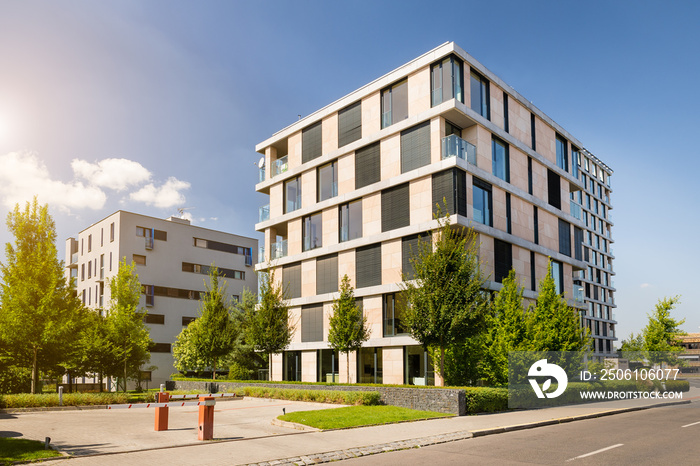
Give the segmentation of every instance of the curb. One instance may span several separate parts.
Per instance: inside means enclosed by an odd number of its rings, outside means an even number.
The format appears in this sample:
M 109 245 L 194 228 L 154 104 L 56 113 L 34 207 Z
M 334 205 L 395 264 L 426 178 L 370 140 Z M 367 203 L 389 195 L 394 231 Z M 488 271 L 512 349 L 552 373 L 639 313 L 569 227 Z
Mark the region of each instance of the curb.
M 514 425 L 471 431 L 461 431 L 376 445 L 371 445 L 327 452 L 265 461 L 260 463 L 249 463 L 244 466 L 295 465 L 310 465 L 355 458 L 382 453 L 423 447 L 490 435 L 541 427 L 632 412 L 662 407 L 690 404 L 691 400 L 683 400 L 650 405 L 616 409 L 587 414 Z
M 297 423 L 293 422 L 280 420 L 275 418 L 271 422 L 271 424 L 276 426 L 281 427 L 289 428 L 302 431 L 317 432 L 321 431 L 321 429 L 316 428 Z

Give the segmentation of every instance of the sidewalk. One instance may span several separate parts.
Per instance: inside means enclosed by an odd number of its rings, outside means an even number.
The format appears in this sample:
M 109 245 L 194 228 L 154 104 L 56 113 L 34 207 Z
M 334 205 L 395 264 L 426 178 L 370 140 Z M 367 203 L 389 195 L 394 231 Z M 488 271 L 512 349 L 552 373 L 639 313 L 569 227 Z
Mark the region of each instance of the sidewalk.
M 247 398 L 242 401 L 217 403 L 215 414 L 214 442 L 196 442 L 197 410 L 187 408 L 170 409 L 170 430 L 166 432 L 153 432 L 153 411 L 149 409 L 106 411 L 44 412 L 0 415 L 0 436 L 21 436 L 42 440 L 46 436 L 52 437 L 52 445 L 75 456 L 70 464 L 106 464 L 143 463 L 194 464 L 305 463 L 309 464 L 464 439 L 477 436 L 574 420 L 661 405 L 669 405 L 668 401 L 632 400 L 587 404 L 583 406 L 553 408 L 459 417 L 325 432 L 307 432 L 272 425 L 271 421 L 286 408 L 287 412 L 335 407 L 331 405 Z M 684 395 L 684 401 L 670 403 L 676 405 L 700 398 L 700 389 L 694 388 Z

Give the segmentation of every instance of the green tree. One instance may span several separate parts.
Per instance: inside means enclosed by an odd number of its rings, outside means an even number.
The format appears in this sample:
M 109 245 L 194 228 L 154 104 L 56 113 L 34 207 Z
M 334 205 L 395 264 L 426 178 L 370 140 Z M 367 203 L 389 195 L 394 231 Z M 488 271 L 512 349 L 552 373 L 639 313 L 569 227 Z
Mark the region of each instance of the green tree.
M 484 341 L 484 354 L 480 366 L 480 371 L 489 385 L 503 386 L 508 384 L 508 353 L 512 351 L 524 351 L 528 349 L 529 337 L 526 319 L 526 312 L 523 306 L 523 289 L 519 286 L 515 272 L 512 268 L 508 276 L 502 281 L 502 287 L 496 294 L 493 304 L 493 312 L 488 318 Z
M 486 316 L 489 311 L 489 295 L 483 290 L 484 278 L 480 270 L 477 254 L 476 234 L 471 230 L 451 227 L 447 216 L 443 218 L 438 211 L 439 227 L 435 233 L 436 241 L 432 245 L 430 241 L 420 241 L 417 254 L 412 253 L 410 260 L 414 270 L 413 281 L 404 275 L 401 287 L 404 291 L 406 299 L 402 309 L 406 325 L 412 336 L 426 348 L 434 348 L 439 361 L 438 372 L 445 379 L 445 350 L 452 345 L 465 344 L 471 339 L 477 337 L 484 329 Z
M 199 318 L 190 324 L 184 330 L 182 339 L 178 338 L 174 355 L 178 361 L 178 369 L 190 365 L 197 368 L 207 367 L 211 369 L 213 379 L 215 379 L 217 369 L 223 366 L 235 347 L 238 334 L 238 328 L 231 315 L 230 297 L 227 296 L 227 289 L 226 282 L 221 280 L 217 269 L 213 264 L 209 271 L 209 284 L 205 283 L 206 292 L 200 303 Z
M 289 326 L 288 307 L 285 290 L 275 282 L 274 269 L 269 272 L 262 272 L 260 278 L 260 298 L 258 306 L 252 309 L 248 309 L 245 319 L 245 329 L 246 341 L 254 346 L 256 350 L 270 355 L 269 372 L 269 380 L 272 380 L 272 372 L 271 355 L 281 352 L 289 346 L 294 330 Z
M 174 367 L 181 372 L 194 371 L 198 373 L 206 369 L 207 364 L 201 356 L 202 354 L 199 349 L 200 335 L 200 323 L 197 319 L 187 325 L 177 336 L 173 346 Z
M 370 334 L 367 322 L 367 318 L 363 315 L 362 309 L 357 306 L 354 295 L 354 292 L 347 274 L 342 277 L 339 297 L 334 301 L 333 308 L 333 313 L 329 321 L 330 326 L 328 340 L 330 346 L 335 350 L 346 355 L 346 379 L 349 383 L 349 353 L 352 351 L 358 351 L 369 338 Z
M 245 329 L 247 316 L 253 315 L 257 304 L 257 296 L 246 288 L 241 294 L 240 299 L 234 307 L 233 318 L 241 330 L 234 349 L 230 356 L 229 379 L 246 380 L 257 379 L 259 371 L 268 364 L 269 354 L 256 351 L 254 346 L 250 341 Z
M 588 349 L 590 341 L 586 330 L 581 328 L 579 312 L 568 306 L 562 295 L 558 293 L 552 273 L 551 261 L 549 262 L 547 275 L 541 280 L 539 292 L 536 303 L 529 314 L 528 327 L 531 337 L 530 350 L 543 351 L 579 352 Z
M 141 293 L 141 288 L 134 263 L 128 264 L 124 258 L 119 265 L 117 275 L 107 280 L 111 296 L 106 318 L 106 331 L 109 345 L 112 349 L 112 356 L 115 363 L 109 370 L 110 375 L 118 377 L 118 383 L 125 392 L 127 388 L 127 379 L 139 380 L 141 366 L 151 361 L 149 349 L 153 344 L 143 320 L 146 314 L 146 310 L 138 307 Z
M 17 204 L 7 218 L 8 230 L 15 236 L 15 242 L 6 244 L 6 263 L 0 264 L 2 279 L 0 290 L 2 309 L 0 313 L 0 338 L 18 366 L 31 368 L 31 393 L 39 391 L 40 370 L 53 370 L 61 361 L 65 350 L 71 343 L 75 309 L 73 292 L 65 280 L 62 262 L 57 259 L 55 224 L 48 212 L 48 205 L 39 206 L 36 196 L 32 203 L 28 202 L 22 212 Z
M 650 361 L 656 363 L 664 362 L 677 363 L 676 358 L 671 354 L 657 354 L 660 353 L 678 353 L 684 350 L 678 337 L 686 334 L 679 327 L 685 323 L 685 319 L 677 320 L 671 317 L 671 312 L 680 301 L 680 296 L 674 296 L 674 297 L 659 299 L 652 313 L 648 315 L 648 323 L 643 331 L 644 349 Z

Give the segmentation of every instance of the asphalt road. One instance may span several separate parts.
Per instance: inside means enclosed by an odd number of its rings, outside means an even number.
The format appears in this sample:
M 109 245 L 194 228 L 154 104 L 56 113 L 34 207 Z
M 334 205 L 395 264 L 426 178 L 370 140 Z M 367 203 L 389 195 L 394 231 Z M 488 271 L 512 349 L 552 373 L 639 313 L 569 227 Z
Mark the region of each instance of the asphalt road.
M 342 465 L 381 465 L 392 464 L 411 465 L 415 464 L 456 465 L 472 464 L 489 465 L 560 464 L 605 465 L 617 465 L 700 464 L 700 401 L 689 404 L 673 407 L 658 408 L 552 426 L 476 438 L 416 449 L 387 453 L 349 460 L 341 461 Z

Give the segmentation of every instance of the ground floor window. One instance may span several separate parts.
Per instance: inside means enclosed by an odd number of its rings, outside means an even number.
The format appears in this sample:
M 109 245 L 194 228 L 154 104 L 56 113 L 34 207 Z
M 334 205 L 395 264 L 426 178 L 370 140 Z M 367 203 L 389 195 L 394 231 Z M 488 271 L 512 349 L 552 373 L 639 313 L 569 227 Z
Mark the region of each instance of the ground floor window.
M 284 365 L 283 372 L 285 381 L 301 381 L 301 351 L 289 351 L 284 353 L 284 360 L 283 358 Z
M 424 350 L 422 346 L 404 346 L 404 383 L 408 385 L 435 385 L 434 370 L 433 362 L 428 352 Z
M 379 384 L 383 383 L 382 348 L 362 348 L 358 351 L 357 358 L 357 383 L 372 383 Z
M 317 382 L 339 383 L 338 352 L 330 349 L 317 350 Z

